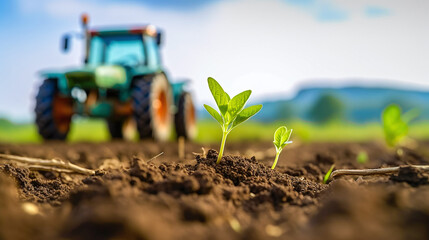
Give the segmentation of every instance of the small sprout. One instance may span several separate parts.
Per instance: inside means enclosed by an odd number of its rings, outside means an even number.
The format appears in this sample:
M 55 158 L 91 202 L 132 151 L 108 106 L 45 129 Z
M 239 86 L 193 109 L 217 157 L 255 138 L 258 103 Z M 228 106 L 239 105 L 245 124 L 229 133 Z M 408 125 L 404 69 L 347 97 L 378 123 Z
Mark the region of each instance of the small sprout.
M 335 166 L 335 164 L 333 164 L 325 175 L 323 181 L 324 185 L 325 183 L 326 185 L 329 180 Z
M 234 231 L 238 233 L 241 232 L 241 225 L 239 221 L 235 218 L 230 218 L 229 221 L 230 226 Z
M 396 152 L 396 154 L 400 157 L 402 157 L 404 153 L 403 149 L 399 148 L 398 148 Z
M 360 151 L 357 156 L 356 159 L 357 162 L 361 164 L 363 164 L 367 162 L 368 162 L 369 158 L 366 152 L 364 151 Z
M 401 114 L 401 110 L 399 106 L 395 104 L 391 104 L 385 108 L 382 114 L 382 121 L 385 138 L 387 144 L 392 147 L 396 146 L 408 133 L 408 123 L 419 115 L 418 111 L 414 109 L 402 115 Z
M 233 129 L 250 118 L 261 110 L 262 105 L 256 105 L 245 108 L 244 107 L 247 101 L 251 94 L 251 89 L 238 94 L 231 99 L 229 95 L 227 94 L 216 80 L 210 77 L 209 76 L 208 81 L 209 87 L 218 107 L 220 113 L 211 107 L 204 104 L 205 108 L 209 113 L 221 126 L 223 134 L 219 153 L 218 158 L 216 163 L 219 164 L 222 158 L 225 144 L 227 136 L 230 132 Z
M 265 226 L 265 232 L 266 232 L 268 236 L 275 237 L 280 237 L 283 233 L 284 232 L 283 229 L 278 226 L 269 224 Z
M 35 204 L 28 202 L 26 202 L 22 204 L 22 208 L 27 214 L 32 215 L 36 215 L 40 213 L 39 208 Z
M 291 134 L 293 130 L 291 129 L 288 130 L 286 126 L 280 126 L 275 132 L 274 136 L 274 140 L 273 142 L 276 149 L 276 156 L 273 164 L 271 168 L 272 169 L 274 169 L 275 168 L 278 161 L 279 156 L 284 147 L 289 144 L 293 142 L 291 141 L 289 141 Z

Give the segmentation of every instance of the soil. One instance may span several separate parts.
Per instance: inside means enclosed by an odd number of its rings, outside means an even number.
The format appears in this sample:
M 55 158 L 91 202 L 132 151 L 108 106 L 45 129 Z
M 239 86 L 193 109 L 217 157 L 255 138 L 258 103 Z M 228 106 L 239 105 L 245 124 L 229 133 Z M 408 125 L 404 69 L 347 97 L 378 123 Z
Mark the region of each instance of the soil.
M 275 153 L 271 142 L 227 143 L 226 154 L 219 165 L 215 164 L 217 156 L 216 146 L 186 143 L 186 159 L 178 159 L 177 143 L 158 144 L 151 142 L 130 143 L 126 142 L 66 144 L 58 141 L 42 144 L 28 144 L 22 145 L 0 144 L 0 153 L 49 159 L 60 158 L 81 166 L 97 170 L 94 176 L 36 171 L 31 171 L 24 166 L 0 159 L 0 239 L 277 239 L 429 239 L 429 174 L 407 166 L 411 164 L 429 164 L 429 142 L 418 142 L 415 146 L 395 151 L 378 142 L 360 143 L 317 143 L 305 144 L 295 143 L 286 147 L 275 170 L 270 169 Z M 403 166 L 397 174 L 373 176 L 346 176 L 335 179 L 328 184 L 323 184 L 322 179 L 333 163 L 337 168 L 374 168 L 392 166 Z M 356 157 L 362 150 L 368 154 L 369 160 L 363 164 L 357 162 Z M 152 158 L 162 152 L 161 156 Z

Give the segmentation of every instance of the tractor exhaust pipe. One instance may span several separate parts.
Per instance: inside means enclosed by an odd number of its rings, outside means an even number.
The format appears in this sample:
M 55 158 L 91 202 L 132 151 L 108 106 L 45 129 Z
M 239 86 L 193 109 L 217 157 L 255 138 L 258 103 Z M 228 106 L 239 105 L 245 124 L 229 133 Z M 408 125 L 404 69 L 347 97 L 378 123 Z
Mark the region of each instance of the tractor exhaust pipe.
M 81 23 L 84 34 L 85 42 L 85 54 L 84 63 L 87 64 L 88 62 L 89 51 L 90 37 L 89 33 L 88 28 L 89 17 L 88 14 L 84 13 L 81 16 Z

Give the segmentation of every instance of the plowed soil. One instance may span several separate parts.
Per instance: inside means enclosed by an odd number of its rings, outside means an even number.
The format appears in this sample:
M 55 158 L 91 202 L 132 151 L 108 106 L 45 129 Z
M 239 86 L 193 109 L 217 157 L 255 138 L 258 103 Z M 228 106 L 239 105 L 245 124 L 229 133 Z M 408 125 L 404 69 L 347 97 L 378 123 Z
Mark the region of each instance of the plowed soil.
M 72 144 L 54 142 L 37 145 L 0 145 L 0 153 L 49 159 L 60 158 L 81 166 L 97 170 L 94 176 L 36 171 L 31 171 L 24 166 L 5 160 L 0 160 L 0 239 L 267 239 L 429 239 L 429 174 L 405 166 L 411 164 L 429 164 L 429 143 L 421 142 L 411 148 L 403 148 L 399 153 L 378 142 L 362 143 L 319 143 L 305 144 L 295 143 L 285 148 L 275 171 L 270 168 L 276 152 L 270 142 L 227 144 L 226 154 L 219 165 L 215 164 L 217 156 L 217 146 L 207 146 L 187 143 L 185 159 L 179 159 L 176 143 L 157 144 L 152 142 L 129 143 L 125 142 Z M 337 168 L 373 168 L 403 165 L 399 174 L 371 176 L 346 176 L 335 179 L 328 184 L 322 184 L 323 177 L 333 163 Z M 357 162 L 356 157 L 363 150 L 369 155 L 369 161 L 363 164 Z M 152 158 L 162 152 L 161 156 Z

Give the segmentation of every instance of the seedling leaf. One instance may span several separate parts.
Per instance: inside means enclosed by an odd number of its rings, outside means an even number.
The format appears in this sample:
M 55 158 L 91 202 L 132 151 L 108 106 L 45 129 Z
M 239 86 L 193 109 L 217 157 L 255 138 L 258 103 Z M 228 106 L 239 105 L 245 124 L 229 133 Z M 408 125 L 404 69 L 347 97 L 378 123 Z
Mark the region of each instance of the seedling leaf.
M 232 124 L 232 125 L 231 129 L 235 128 L 238 125 L 246 121 L 257 113 L 262 109 L 262 105 L 260 104 L 261 105 L 256 105 L 248 107 L 242 110 L 238 115 Z
M 236 117 L 239 112 L 243 109 L 247 101 L 251 94 L 251 90 L 247 90 L 233 97 L 230 101 L 228 105 L 228 112 L 230 116 L 232 119 L 231 120 Z
M 420 111 L 419 110 L 414 108 L 415 109 L 412 109 L 402 115 L 402 118 L 405 123 L 408 123 L 416 118 L 420 115 Z
M 218 121 L 218 122 L 221 126 L 223 125 L 223 121 L 222 117 L 216 110 L 209 106 L 205 104 L 204 105 L 205 108 L 213 118 Z
M 228 94 L 227 94 L 216 80 L 210 77 L 208 79 L 208 84 L 211 92 L 222 115 L 223 116 L 224 116 L 228 109 L 228 104 L 230 100 L 230 98 Z
M 277 148 L 281 148 L 283 135 L 287 132 L 287 128 L 284 126 L 280 127 L 275 131 L 274 137 L 274 141 L 273 142 L 276 147 Z
M 288 140 L 291 138 L 290 137 L 292 133 L 293 129 L 289 129 L 282 137 L 281 141 L 282 143 L 281 148 L 283 148 L 288 144 L 293 142 Z
M 324 184 L 328 184 L 326 183 L 328 182 L 331 175 L 335 166 L 335 164 L 333 164 L 325 175 L 323 181 Z

